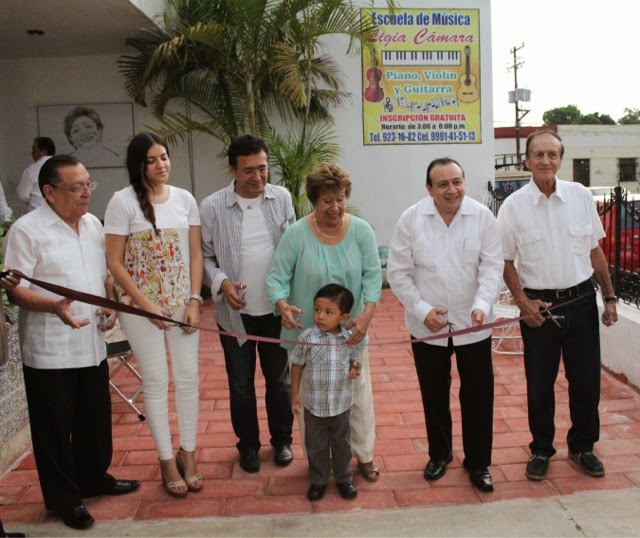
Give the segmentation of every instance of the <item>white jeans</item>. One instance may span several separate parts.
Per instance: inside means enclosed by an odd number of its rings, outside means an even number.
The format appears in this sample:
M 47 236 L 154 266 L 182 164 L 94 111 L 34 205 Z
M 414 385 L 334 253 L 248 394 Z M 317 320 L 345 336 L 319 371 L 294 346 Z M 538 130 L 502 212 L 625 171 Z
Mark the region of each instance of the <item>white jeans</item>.
M 350 424 L 351 430 L 351 448 L 359 463 L 368 463 L 372 461 L 374 456 L 375 436 L 375 417 L 368 352 L 368 348 L 364 347 L 359 359 L 362 365 L 361 373 L 359 377 L 352 381 L 353 385 L 353 404 L 351 408 Z M 297 416 L 302 440 L 303 453 L 307 456 L 304 443 L 305 433 L 304 414 L 302 410 Z M 301 401 L 304 401 L 304 382 L 301 382 L 299 392 Z
M 122 329 L 129 342 L 138 364 L 143 382 L 145 415 L 160 459 L 167 460 L 173 458 L 173 450 L 169 425 L 168 398 L 168 370 L 167 343 L 170 352 L 173 378 L 175 383 L 175 398 L 181 449 L 190 452 L 195 450 L 199 405 L 198 351 L 199 341 L 199 331 L 187 335 L 179 327 L 173 327 L 168 331 L 159 330 L 144 317 L 121 313 L 119 317 Z M 174 312 L 173 319 L 182 321 L 187 307 L 183 307 Z

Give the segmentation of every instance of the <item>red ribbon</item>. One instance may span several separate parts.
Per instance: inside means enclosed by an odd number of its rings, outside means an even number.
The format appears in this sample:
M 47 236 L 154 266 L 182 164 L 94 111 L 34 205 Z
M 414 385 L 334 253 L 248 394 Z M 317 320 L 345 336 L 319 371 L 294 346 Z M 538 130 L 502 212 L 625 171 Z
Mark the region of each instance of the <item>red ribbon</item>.
M 11 275 L 22 278 L 46 290 L 69 299 L 104 308 L 166 322 L 182 328 L 194 328 L 204 331 L 212 332 L 236 338 L 240 338 L 262 342 L 296 345 L 300 343 L 296 340 L 280 339 L 268 337 L 222 331 L 211 328 L 201 328 L 160 315 L 155 314 L 102 297 L 74 290 L 58 285 L 28 277 L 18 270 L 0 272 L 0 278 Z M 484 325 L 471 327 L 449 332 L 445 334 L 439 334 L 422 338 L 410 339 L 408 343 L 426 342 L 464 335 L 507 325 L 534 315 L 530 314 L 522 316 L 495 321 Z M 585 294 L 543 310 L 542 312 L 549 312 L 559 307 L 568 305 L 590 295 L 596 291 L 590 291 Z M 408 341 L 404 340 L 382 341 L 375 344 L 380 346 L 404 344 Z M 306 343 L 304 345 L 319 346 L 331 346 L 336 344 Z

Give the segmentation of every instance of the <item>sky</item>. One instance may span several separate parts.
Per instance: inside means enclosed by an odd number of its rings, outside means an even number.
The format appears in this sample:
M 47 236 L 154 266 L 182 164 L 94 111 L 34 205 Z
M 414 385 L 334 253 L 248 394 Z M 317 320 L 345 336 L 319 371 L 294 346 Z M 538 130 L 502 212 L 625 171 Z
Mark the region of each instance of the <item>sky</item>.
M 624 108 L 640 108 L 640 0 L 608 0 L 604 2 L 587 2 L 583 0 L 491 0 L 494 113 L 494 127 L 513 126 L 515 121 L 515 106 L 508 103 L 508 92 L 514 89 L 514 72 L 506 70 L 513 62 L 512 48 L 525 44 L 518 54 L 523 64 L 518 70 L 518 86 L 532 91 L 531 101 L 519 107 L 531 110 L 522 121 L 522 125 L 542 125 L 542 114 L 549 109 L 574 104 L 585 114 L 595 112 L 609 115 L 616 121 L 624 114 Z

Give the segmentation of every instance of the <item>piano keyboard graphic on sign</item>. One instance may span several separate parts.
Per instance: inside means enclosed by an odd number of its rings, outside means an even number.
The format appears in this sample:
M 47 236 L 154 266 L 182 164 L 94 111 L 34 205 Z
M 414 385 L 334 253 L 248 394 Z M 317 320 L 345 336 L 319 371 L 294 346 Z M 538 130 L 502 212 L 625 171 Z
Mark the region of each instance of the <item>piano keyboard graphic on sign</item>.
M 382 64 L 385 66 L 457 66 L 461 65 L 461 51 L 382 51 Z

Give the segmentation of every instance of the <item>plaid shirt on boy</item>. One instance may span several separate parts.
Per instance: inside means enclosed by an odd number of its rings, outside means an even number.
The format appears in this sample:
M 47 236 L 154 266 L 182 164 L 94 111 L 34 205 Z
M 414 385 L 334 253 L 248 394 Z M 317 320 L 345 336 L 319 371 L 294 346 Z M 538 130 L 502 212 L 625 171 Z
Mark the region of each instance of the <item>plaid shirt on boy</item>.
M 348 346 L 344 344 L 351 334 L 343 327 L 338 335 L 323 332 L 315 325 L 299 334 L 298 342 L 291 355 L 292 363 L 303 366 L 304 400 L 304 407 L 314 415 L 320 417 L 326 417 L 337 416 L 350 408 L 353 402 L 352 382 L 348 378 L 350 363 L 357 361 L 361 350 L 360 346 Z M 329 346 L 308 346 L 304 343 L 312 343 L 333 344 Z

